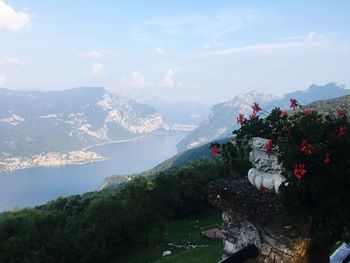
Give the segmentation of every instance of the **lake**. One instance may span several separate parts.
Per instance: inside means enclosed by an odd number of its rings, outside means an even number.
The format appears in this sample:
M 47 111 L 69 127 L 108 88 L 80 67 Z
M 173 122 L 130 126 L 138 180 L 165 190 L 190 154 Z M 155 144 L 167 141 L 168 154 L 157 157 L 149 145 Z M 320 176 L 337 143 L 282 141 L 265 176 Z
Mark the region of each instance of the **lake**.
M 0 211 L 8 210 L 16 208 L 32 207 L 41 204 L 58 197 L 83 193 L 100 189 L 102 182 L 105 178 L 114 174 L 128 174 L 140 172 L 152 168 L 161 162 L 171 157 L 177 153 L 176 144 L 188 134 L 184 132 L 172 133 L 174 134 L 152 136 L 132 141 L 119 143 L 107 144 L 101 146 L 97 146 L 89 149 L 110 158 L 108 160 L 97 162 L 78 165 L 71 165 L 56 167 L 47 167 L 33 168 L 0 173 Z

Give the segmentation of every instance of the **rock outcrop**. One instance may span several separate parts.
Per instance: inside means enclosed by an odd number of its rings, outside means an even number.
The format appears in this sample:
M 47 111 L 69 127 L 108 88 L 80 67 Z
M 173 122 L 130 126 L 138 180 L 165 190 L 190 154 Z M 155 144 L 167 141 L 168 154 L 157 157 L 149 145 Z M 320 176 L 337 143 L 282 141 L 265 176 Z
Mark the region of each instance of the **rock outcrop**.
M 307 262 L 307 252 L 310 241 L 309 235 L 310 229 L 310 222 L 306 220 L 296 226 L 283 225 L 281 218 L 281 212 L 275 194 L 259 191 L 250 184 L 246 178 L 230 180 L 222 180 L 211 183 L 209 189 L 209 200 L 213 205 L 222 209 L 224 242 L 224 249 L 223 258 L 227 257 L 239 251 L 249 245 L 253 244 L 259 249 L 260 253 L 259 257 L 255 262 L 291 262 L 296 263 L 303 262 Z

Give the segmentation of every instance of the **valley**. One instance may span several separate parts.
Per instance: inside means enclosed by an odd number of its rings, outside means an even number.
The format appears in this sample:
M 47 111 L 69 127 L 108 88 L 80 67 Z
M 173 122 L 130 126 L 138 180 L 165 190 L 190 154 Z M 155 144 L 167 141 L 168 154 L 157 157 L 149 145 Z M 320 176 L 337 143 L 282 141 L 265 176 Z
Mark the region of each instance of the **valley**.
M 350 69 L 349 15 L 350 1 L 139 1 L 42 1 L 0 0 L 0 263 L 220 263 L 239 262 L 350 263 L 350 164 Z

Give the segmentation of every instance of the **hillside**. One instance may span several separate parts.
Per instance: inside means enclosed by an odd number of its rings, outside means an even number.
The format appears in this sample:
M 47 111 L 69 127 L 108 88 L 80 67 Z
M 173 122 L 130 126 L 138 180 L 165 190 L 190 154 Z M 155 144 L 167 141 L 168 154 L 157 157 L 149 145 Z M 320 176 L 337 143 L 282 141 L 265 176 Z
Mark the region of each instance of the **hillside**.
M 77 262 L 153 262 L 157 260 L 162 260 L 162 252 L 170 249 L 177 260 L 196 257 L 199 253 L 204 253 L 208 257 L 219 260 L 221 255 L 222 247 L 222 240 L 208 240 L 200 238 L 200 227 L 220 223 L 220 215 L 218 211 L 213 211 L 211 206 L 207 203 L 208 185 L 210 181 L 228 177 L 232 175 L 228 167 L 218 160 L 216 161 L 200 162 L 159 173 L 154 178 L 146 177 L 137 177 L 128 183 L 117 189 L 113 189 L 60 198 L 35 208 L 19 209 L 10 212 L 0 213 L 0 262 L 60 262 L 64 263 Z
M 179 153 L 165 161 L 153 168 L 145 171 L 139 174 L 127 175 L 114 175 L 107 178 L 103 181 L 101 188 L 104 189 L 113 188 L 117 187 L 121 184 L 130 180 L 135 176 L 152 176 L 157 173 L 164 170 L 172 168 L 180 167 L 189 163 L 195 161 L 199 160 L 203 158 L 207 158 L 212 159 L 209 147 L 211 142 L 203 145 L 185 150 Z M 308 108 L 309 107 L 316 109 L 319 111 L 336 115 L 339 109 L 347 109 L 350 113 L 350 95 L 346 95 L 341 97 L 332 99 L 315 101 L 308 104 Z M 214 140 L 215 142 L 222 143 L 226 142 L 229 138 Z M 231 132 L 237 127 L 233 126 Z M 245 110 L 250 110 L 250 107 Z M 274 106 L 279 106 L 278 104 Z
M 144 134 L 169 130 L 169 126 L 155 110 L 147 105 L 138 103 L 132 100 L 114 95 L 101 88 L 78 88 L 60 91 L 49 91 L 45 92 L 33 91 L 29 92 L 0 89 L 0 130 L 2 155 L 18 156 L 16 155 L 26 156 L 44 152 L 67 151 L 76 150 L 94 144 L 118 140 L 129 139 Z
M 130 181 L 133 177 L 138 176 L 153 176 L 160 172 L 168 169 L 172 169 L 181 167 L 193 162 L 203 159 L 213 159 L 210 149 L 209 150 L 210 143 L 198 147 L 181 152 L 159 164 L 153 168 L 138 174 L 126 175 L 113 175 L 106 178 L 102 183 L 101 189 L 106 189 L 119 187 L 120 184 Z M 217 140 L 218 143 L 223 143 L 227 141 L 227 139 Z
M 178 150 L 181 151 L 207 143 L 213 140 L 223 138 L 231 134 L 231 131 L 237 128 L 236 118 L 239 113 L 243 113 L 247 116 L 252 113 L 251 106 L 254 102 L 258 102 L 261 107 L 268 111 L 274 108 L 274 107 L 289 108 L 290 102 L 290 98 L 296 98 L 303 106 L 314 101 L 330 99 L 350 94 L 350 90 L 343 87 L 345 86 L 335 83 L 330 83 L 324 86 L 312 85 L 307 89 L 286 94 L 282 97 L 278 97 L 270 94 L 264 94 L 251 91 L 245 94 L 234 97 L 232 100 L 219 104 L 213 106 L 209 114 L 199 127 L 182 140 L 178 145 Z
M 309 106 L 310 107 L 319 111 L 329 113 L 333 115 L 337 115 L 338 114 L 338 110 L 342 109 L 346 109 L 348 113 L 349 111 L 350 113 L 350 95 L 346 95 L 341 97 L 327 100 L 322 100 L 310 103 Z

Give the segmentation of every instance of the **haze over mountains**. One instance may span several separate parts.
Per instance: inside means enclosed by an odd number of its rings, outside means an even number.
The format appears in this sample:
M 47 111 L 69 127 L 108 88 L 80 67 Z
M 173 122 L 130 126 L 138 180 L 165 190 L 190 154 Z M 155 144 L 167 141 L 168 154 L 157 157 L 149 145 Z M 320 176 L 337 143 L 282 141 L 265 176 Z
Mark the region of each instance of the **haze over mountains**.
M 171 123 L 180 123 L 192 125 L 199 125 L 208 114 L 212 105 L 208 103 L 203 103 L 195 101 L 167 101 L 163 99 L 153 97 L 151 98 L 146 98 L 138 100 L 151 106 L 161 113 L 165 120 Z
M 261 107 L 268 111 L 276 107 L 284 108 L 288 109 L 290 104 L 290 98 L 295 98 L 303 105 L 308 104 L 314 101 L 336 98 L 342 96 L 350 94 L 350 90 L 345 88 L 343 85 L 332 82 L 322 86 L 313 84 L 306 90 L 297 91 L 286 94 L 282 97 L 278 97 L 271 94 L 265 94 L 252 91 L 245 94 L 236 96 L 230 100 L 213 106 L 209 114 L 198 127 L 178 144 L 178 150 L 181 151 L 202 145 L 211 141 L 225 137 L 231 134 L 232 131 L 237 128 L 236 118 L 239 113 L 243 113 L 247 118 L 252 111 L 251 106 L 254 102 L 258 102 Z

